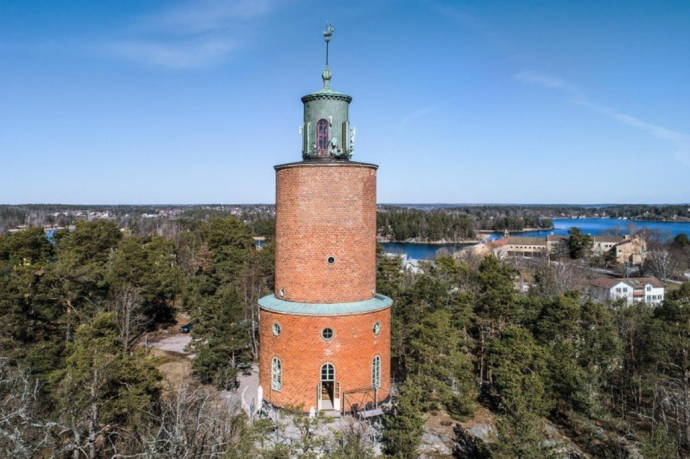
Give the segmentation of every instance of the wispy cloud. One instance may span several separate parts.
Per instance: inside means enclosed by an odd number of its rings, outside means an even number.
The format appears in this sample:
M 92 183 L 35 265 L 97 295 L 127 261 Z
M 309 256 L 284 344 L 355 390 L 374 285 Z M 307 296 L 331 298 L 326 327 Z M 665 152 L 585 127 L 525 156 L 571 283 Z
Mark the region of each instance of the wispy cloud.
M 476 15 L 468 11 L 467 6 L 458 2 L 451 6 L 431 1 L 431 9 L 444 17 L 449 21 L 473 33 L 489 46 L 499 50 L 507 61 L 523 61 L 526 57 L 522 50 L 518 49 L 515 45 L 514 39 L 507 38 L 489 23 Z
M 203 33 L 226 29 L 239 21 L 247 21 L 271 14 L 281 4 L 280 0 L 196 0 L 183 3 L 157 13 L 142 17 L 137 21 L 136 25 L 145 30 L 158 30 L 170 33 L 183 34 L 192 33 Z
M 428 106 L 415 111 L 408 115 L 403 118 L 398 126 L 397 133 L 401 133 L 411 123 L 428 115 L 438 109 L 438 106 L 434 105 L 435 106 Z
M 538 74 L 531 72 L 521 72 L 515 75 L 516 79 L 522 82 L 536 84 L 548 88 L 562 90 L 570 93 L 574 96 L 581 96 L 579 89 L 574 85 L 564 80 L 555 77 Z
M 443 16 L 447 19 L 460 25 L 467 29 L 471 30 L 479 36 L 485 41 L 504 52 L 507 56 L 512 57 L 517 54 L 515 49 L 512 44 L 484 22 L 477 17 L 455 6 L 450 6 L 443 4 L 434 4 L 432 9 Z
M 549 89 L 561 91 L 569 96 L 567 100 L 573 104 L 583 106 L 593 111 L 606 116 L 614 120 L 644 132 L 656 138 L 672 143 L 676 148 L 675 157 L 684 164 L 690 166 L 690 136 L 667 128 L 649 123 L 636 117 L 619 112 L 612 108 L 592 102 L 587 96 L 577 85 L 560 78 L 533 72 L 523 71 L 514 75 L 517 80 L 523 83 L 538 85 Z M 517 61 L 524 60 L 525 55 L 493 28 L 479 18 L 455 6 L 451 7 L 437 3 L 432 8 L 447 19 L 472 31 L 480 37 L 487 43 L 502 52 L 508 61 Z
M 531 72 L 520 72 L 514 76 L 519 81 L 530 84 L 535 84 L 550 89 L 562 91 L 569 95 L 568 102 L 588 108 L 594 112 L 602 114 L 614 120 L 644 132 L 654 137 L 674 144 L 676 148 L 675 155 L 676 159 L 690 167 L 690 136 L 672 130 L 664 127 L 652 124 L 630 115 L 619 112 L 612 108 L 592 102 L 577 86 L 563 79 Z
M 183 68 L 205 67 L 222 61 L 235 47 L 231 41 L 225 40 L 203 40 L 198 42 L 180 43 L 159 42 L 140 40 L 122 41 L 108 44 L 106 48 L 115 56 L 142 64 L 176 69 Z
M 220 63 L 232 55 L 243 50 L 248 46 L 261 19 L 275 12 L 287 0 L 186 0 L 181 3 L 158 12 L 137 18 L 125 32 L 126 38 L 112 41 L 103 45 L 102 49 L 109 55 L 146 65 L 175 69 L 206 67 Z

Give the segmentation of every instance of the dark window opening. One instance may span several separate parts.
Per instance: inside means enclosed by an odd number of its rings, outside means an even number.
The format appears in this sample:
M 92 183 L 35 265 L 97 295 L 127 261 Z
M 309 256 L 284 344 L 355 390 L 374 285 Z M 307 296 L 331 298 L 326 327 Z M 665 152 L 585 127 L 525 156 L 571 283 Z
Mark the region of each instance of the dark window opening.
M 326 340 L 330 340 L 333 338 L 334 334 L 333 330 L 330 328 L 326 328 L 322 330 L 322 337 Z
M 326 156 L 328 153 L 328 145 L 329 141 L 328 137 L 329 125 L 328 121 L 325 119 L 320 119 L 317 124 L 317 148 L 319 156 Z

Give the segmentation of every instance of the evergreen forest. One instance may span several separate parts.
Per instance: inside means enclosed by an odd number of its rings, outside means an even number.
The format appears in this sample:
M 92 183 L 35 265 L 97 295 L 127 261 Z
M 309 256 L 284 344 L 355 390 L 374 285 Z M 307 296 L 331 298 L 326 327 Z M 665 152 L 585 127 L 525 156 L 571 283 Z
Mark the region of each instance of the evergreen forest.
M 274 250 L 270 236 L 259 251 L 252 238 L 259 228 L 230 215 L 183 218 L 167 236 L 138 234 L 105 220 L 77 222 L 73 230 L 58 230 L 49 238 L 39 226 L 0 236 L 0 316 L 4 321 L 0 340 L 0 456 L 19 458 L 294 458 L 445 457 L 423 449 L 428 426 L 441 418 L 449 433 L 447 457 L 472 458 L 608 457 L 678 458 L 690 455 L 690 283 L 677 284 L 660 307 L 593 302 L 563 281 L 559 267 L 545 263 L 536 271 L 534 286 L 526 294 L 516 288 L 516 267 L 495 257 L 439 258 L 414 275 L 401 270 L 399 260 L 379 254 L 377 291 L 393 298 L 392 367 L 398 395 L 375 435 L 365 435 L 356 428 L 326 438 L 315 435 L 329 420 L 305 415 L 296 407 L 287 409 L 294 435 L 286 436 L 286 427 L 269 419 L 250 419 L 226 400 L 237 388 L 237 380 L 258 357 L 258 298 L 273 291 Z M 188 320 L 194 320 L 188 351 L 195 355 L 186 372 L 171 372 L 172 358 L 152 350 L 152 343 Z M 446 229 L 460 234 L 468 230 L 463 225 L 441 220 Z M 475 426 L 483 426 L 486 435 L 478 435 Z

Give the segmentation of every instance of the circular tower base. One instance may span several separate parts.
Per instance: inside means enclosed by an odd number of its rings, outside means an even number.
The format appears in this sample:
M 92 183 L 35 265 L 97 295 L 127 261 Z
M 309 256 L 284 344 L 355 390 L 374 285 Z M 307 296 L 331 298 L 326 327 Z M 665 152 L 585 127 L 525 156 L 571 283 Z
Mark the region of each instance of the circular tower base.
M 266 402 L 279 407 L 296 407 L 306 411 L 312 409 L 345 412 L 365 409 L 388 398 L 390 391 L 390 307 L 393 301 L 382 295 L 375 295 L 371 300 L 357 302 L 333 304 L 310 304 L 282 301 L 271 295 L 260 299 L 260 381 Z

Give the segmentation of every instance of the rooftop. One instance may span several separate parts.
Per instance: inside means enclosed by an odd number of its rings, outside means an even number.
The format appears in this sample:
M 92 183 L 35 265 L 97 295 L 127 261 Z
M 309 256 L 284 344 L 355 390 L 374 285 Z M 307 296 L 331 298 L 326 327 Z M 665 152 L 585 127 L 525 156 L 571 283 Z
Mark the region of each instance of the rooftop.
M 630 278 L 609 278 L 602 277 L 591 280 L 590 285 L 609 289 L 620 283 L 624 283 L 633 288 L 634 289 L 641 289 L 649 284 L 656 288 L 664 288 L 666 285 L 656 278 L 654 277 Z
M 264 297 L 259 300 L 259 304 L 261 308 L 274 312 L 286 314 L 320 316 L 363 314 L 389 308 L 392 304 L 392 299 L 378 293 L 374 297 L 368 300 L 344 303 L 323 304 L 319 303 L 304 303 L 281 300 L 273 295 L 269 295 Z
M 517 237 L 509 236 L 507 239 L 507 244 L 514 245 L 527 245 L 546 246 L 546 237 Z
M 621 236 L 593 236 L 594 242 L 601 243 L 616 243 L 621 242 L 625 240 L 625 238 Z

